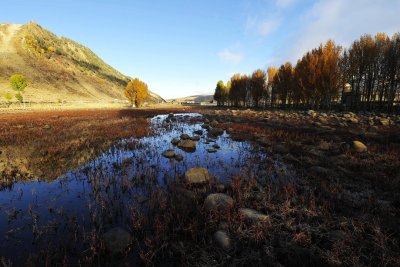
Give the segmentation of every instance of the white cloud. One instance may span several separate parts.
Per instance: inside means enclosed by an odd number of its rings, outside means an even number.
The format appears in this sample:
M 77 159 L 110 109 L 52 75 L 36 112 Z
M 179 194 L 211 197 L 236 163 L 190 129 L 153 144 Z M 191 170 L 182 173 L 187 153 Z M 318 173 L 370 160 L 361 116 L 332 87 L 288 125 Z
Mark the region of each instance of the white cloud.
M 297 0 L 276 0 L 276 5 L 281 8 L 285 8 L 290 6 Z
M 242 53 L 232 51 L 231 48 L 226 48 L 219 53 L 218 54 L 219 58 L 225 62 L 233 65 L 237 65 L 241 63 L 244 57 Z
M 251 17 L 247 19 L 246 26 L 246 30 L 249 31 L 255 32 L 257 34 L 262 36 L 266 36 L 271 33 L 278 29 L 281 24 L 281 18 L 276 18 L 262 19 L 262 20 L 257 17 Z
M 374 35 L 378 32 L 384 32 L 390 35 L 400 30 L 400 21 L 398 17 L 398 10 L 400 10 L 400 1 L 386 0 L 377 1 L 371 0 L 354 0 L 350 1 L 344 0 L 318 0 L 312 7 L 312 8 L 301 17 L 301 25 L 305 25 L 299 31 L 295 39 L 291 43 L 291 51 L 289 51 L 289 58 L 293 63 L 306 52 L 331 38 L 341 45 L 348 46 L 353 41 L 365 33 Z

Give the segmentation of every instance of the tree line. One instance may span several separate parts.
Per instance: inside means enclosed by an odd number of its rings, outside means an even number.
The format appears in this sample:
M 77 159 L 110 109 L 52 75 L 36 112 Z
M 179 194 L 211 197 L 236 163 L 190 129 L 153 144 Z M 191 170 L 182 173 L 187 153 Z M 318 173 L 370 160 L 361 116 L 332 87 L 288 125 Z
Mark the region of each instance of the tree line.
M 388 111 L 399 110 L 400 92 L 400 33 L 396 33 L 391 37 L 384 33 L 379 33 L 374 36 L 366 34 L 355 41 L 347 49 L 337 45 L 332 39 L 304 54 L 293 67 L 289 61 L 279 67 L 269 67 L 266 72 L 260 69 L 254 71 L 251 75 L 241 74 L 234 74 L 226 84 L 222 81 L 218 82 L 214 94 L 214 98 L 219 106 L 252 107 L 287 107 L 320 109 L 345 108 L 351 110 L 377 110 Z

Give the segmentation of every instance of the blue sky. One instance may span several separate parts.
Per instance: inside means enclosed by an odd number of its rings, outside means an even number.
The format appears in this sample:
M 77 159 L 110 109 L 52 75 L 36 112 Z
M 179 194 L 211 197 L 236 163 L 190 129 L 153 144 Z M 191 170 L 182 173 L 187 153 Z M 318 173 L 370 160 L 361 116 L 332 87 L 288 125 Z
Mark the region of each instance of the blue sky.
M 149 85 L 150 89 L 165 98 L 212 93 L 218 80 L 228 80 L 233 73 L 250 73 L 257 68 L 265 69 L 269 66 L 278 66 L 286 61 L 295 62 L 305 52 L 332 37 L 338 44 L 346 46 L 362 34 L 369 33 L 385 32 L 389 34 L 400 31 L 400 0 L 314 0 L 202 0 L 195 1 L 183 0 L 145 1 L 109 0 L 72 0 L 66 1 L 24 0 L 0 1 L 0 23 L 26 23 L 33 20 L 60 36 L 66 36 L 89 47 L 108 63 L 126 75 L 142 79 Z

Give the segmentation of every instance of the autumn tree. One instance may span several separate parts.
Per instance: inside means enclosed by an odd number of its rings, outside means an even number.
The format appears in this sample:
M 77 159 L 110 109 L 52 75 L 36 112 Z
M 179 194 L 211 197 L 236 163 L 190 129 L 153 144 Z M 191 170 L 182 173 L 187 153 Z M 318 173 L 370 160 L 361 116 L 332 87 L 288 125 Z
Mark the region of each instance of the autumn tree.
M 233 106 L 237 107 L 239 106 L 241 85 L 241 75 L 237 73 L 232 76 L 230 80 L 231 86 L 231 88 L 229 92 L 229 100 L 232 104 Z
M 223 81 L 221 79 L 217 84 L 214 95 L 214 99 L 217 101 L 217 105 L 220 106 L 224 106 L 228 99 L 228 90 Z
M 290 104 L 291 101 L 290 96 L 293 84 L 294 70 L 293 65 L 289 62 L 286 63 L 280 67 L 277 73 L 274 78 L 273 82 L 276 89 L 274 93 L 277 94 L 273 97 L 283 105 Z
M 254 107 L 258 108 L 260 101 L 261 100 L 264 93 L 267 90 L 266 85 L 266 74 L 263 70 L 259 69 L 257 69 L 257 70 L 253 72 L 251 78 L 250 76 L 249 83 L 248 82 L 251 97 L 254 104 Z
M 137 78 L 135 78 L 135 79 L 129 82 L 126 88 L 124 93 L 126 98 L 134 105 L 137 107 L 141 107 L 144 102 L 148 97 L 149 96 L 149 92 L 147 84 L 141 81 Z
M 265 94 L 263 97 L 265 102 L 266 101 L 269 99 L 270 99 L 271 105 L 272 106 L 276 103 L 274 96 L 276 95 L 275 92 L 274 82 L 273 82 L 276 75 L 278 71 L 278 69 L 274 67 L 270 67 L 267 70 L 268 78 L 267 87 L 267 91 L 266 89 Z

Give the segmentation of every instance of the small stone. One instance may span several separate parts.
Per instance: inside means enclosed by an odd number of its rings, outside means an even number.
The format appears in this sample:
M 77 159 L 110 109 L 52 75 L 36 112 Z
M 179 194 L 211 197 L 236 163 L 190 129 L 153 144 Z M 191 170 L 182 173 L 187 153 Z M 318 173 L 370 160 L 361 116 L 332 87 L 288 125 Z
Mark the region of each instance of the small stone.
M 130 233 L 126 230 L 120 227 L 116 227 L 106 232 L 103 236 L 105 247 L 111 254 L 118 254 L 123 252 L 129 245 L 131 241 L 131 237 Z
M 168 158 L 172 158 L 176 155 L 175 154 L 174 150 L 170 149 L 165 151 L 161 154 L 165 157 Z
M 215 153 L 218 151 L 215 149 L 211 148 L 206 150 L 208 151 L 206 152 L 211 153 Z
M 379 121 L 382 126 L 389 126 L 390 124 L 390 120 L 388 119 L 380 119 Z
M 47 124 L 43 126 L 43 129 L 51 129 L 51 126 L 48 124 Z
M 203 130 L 197 130 L 193 132 L 194 134 L 199 135 L 201 135 L 199 136 L 203 135 Z
M 214 148 L 216 149 L 220 149 L 220 146 L 218 144 L 214 144 L 213 147 Z
M 191 137 L 187 134 L 181 134 L 180 138 L 183 140 L 191 139 L 189 138 Z
M 183 156 L 180 154 L 175 154 L 175 157 L 174 157 L 176 161 L 182 161 L 183 160 Z
M 217 192 L 221 193 L 225 191 L 225 186 L 223 184 L 220 184 L 216 185 L 216 188 Z
M 360 121 L 356 118 L 352 117 L 348 119 L 347 122 L 355 124 L 358 124 L 359 122 Z
M 185 173 L 184 177 L 186 182 L 190 184 L 201 184 L 208 183 L 211 178 L 211 177 L 207 169 L 203 168 L 192 168 L 188 170 Z
M 201 127 L 208 130 L 209 128 L 210 130 L 210 125 L 208 124 L 203 124 Z
M 365 145 L 361 142 L 356 140 L 357 141 L 353 141 L 353 148 L 355 151 L 360 153 L 368 151 L 367 150 L 367 146 Z
M 223 129 L 217 128 L 211 128 L 210 130 L 209 128 L 208 134 L 212 136 L 212 137 L 216 137 L 222 135 L 224 131 Z
M 233 128 L 229 128 L 226 130 L 228 134 L 234 133 L 233 132 Z
M 178 148 L 182 149 L 183 151 L 191 153 L 195 151 L 196 149 L 196 144 L 193 140 L 187 139 L 189 140 L 181 140 L 178 144 Z
M 171 142 L 173 145 L 177 145 L 180 141 L 180 139 L 178 138 L 173 138 L 171 141 Z
M 225 194 L 221 193 L 215 193 L 208 195 L 204 203 L 206 210 L 211 211 L 211 210 L 223 212 L 227 210 L 233 206 L 234 202 L 234 200 L 229 196 Z
M 244 219 L 250 222 L 256 223 L 262 221 L 267 221 L 269 218 L 270 217 L 266 215 L 255 210 L 247 208 L 242 208 L 241 210 L 240 208 L 240 213 L 241 213 Z
M 225 250 L 225 251 L 229 251 L 230 250 L 232 246 L 231 243 L 232 243 L 230 238 L 228 234 L 224 231 L 218 230 L 220 231 L 215 232 L 213 236 L 214 240 L 218 246 Z
M 200 136 L 196 135 L 194 137 L 193 135 L 190 139 L 193 141 L 199 141 L 200 140 Z
M 219 123 L 217 122 L 219 121 L 214 120 L 209 124 L 213 127 L 217 127 Z

